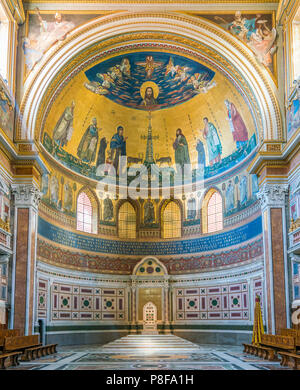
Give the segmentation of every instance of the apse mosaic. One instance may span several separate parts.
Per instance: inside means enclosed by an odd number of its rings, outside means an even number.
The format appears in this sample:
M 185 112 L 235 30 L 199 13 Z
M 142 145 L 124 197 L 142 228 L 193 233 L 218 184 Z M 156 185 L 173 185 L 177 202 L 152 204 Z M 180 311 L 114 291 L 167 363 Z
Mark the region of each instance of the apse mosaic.
M 48 152 L 63 165 L 75 172 L 96 180 L 106 176 L 111 177 L 115 169 L 118 175 L 119 158 L 126 156 L 128 168 L 138 163 L 148 166 L 155 163 L 161 171 L 167 171 L 174 175 L 174 164 L 181 166 L 191 163 L 193 167 L 193 180 L 198 180 L 196 164 L 203 166 L 205 179 L 221 173 L 238 165 L 250 155 L 257 145 L 255 125 L 248 105 L 238 90 L 219 72 L 191 59 L 177 54 L 153 51 L 129 53 L 108 59 L 73 77 L 57 97 L 50 110 L 45 123 L 41 141 Z M 127 177 L 128 182 L 134 179 Z
M 155 110 L 170 107 L 184 102 L 201 93 L 205 93 L 217 84 L 213 81 L 215 72 L 201 64 L 187 58 L 173 54 L 163 53 L 143 52 L 141 53 L 131 53 L 125 56 L 115 57 L 91 68 L 85 73 L 90 82 L 85 83 L 86 88 L 97 94 L 104 95 L 110 99 L 122 105 L 133 108 L 147 110 Z
M 277 49 L 276 39 L 277 37 L 273 14 L 269 11 L 268 13 L 259 11 L 255 12 L 244 11 L 246 12 L 236 11 L 235 13 L 231 12 L 227 13 L 209 14 L 192 14 L 195 16 L 200 16 L 210 20 L 224 28 L 247 45 L 255 54 L 257 60 L 273 72 L 275 64 L 274 55 Z

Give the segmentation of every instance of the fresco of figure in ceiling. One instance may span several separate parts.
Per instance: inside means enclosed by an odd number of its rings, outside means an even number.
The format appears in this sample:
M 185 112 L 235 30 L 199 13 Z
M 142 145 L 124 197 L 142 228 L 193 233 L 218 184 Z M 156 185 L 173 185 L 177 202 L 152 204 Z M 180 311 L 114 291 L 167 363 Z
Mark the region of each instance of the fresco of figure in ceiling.
M 128 107 L 145 110 L 156 110 L 176 105 L 185 102 L 199 94 L 205 93 L 210 89 L 216 86 L 216 82 L 213 80 L 215 72 L 201 64 L 190 59 L 173 54 L 163 53 L 142 52 L 129 54 L 124 57 L 119 56 L 103 62 L 93 67 L 87 71 L 85 73 L 89 81 L 85 83 L 85 87 L 96 94 L 103 95 L 117 103 Z
M 14 105 L 9 93 L 8 88 L 0 76 L 0 127 L 8 137 L 12 140 L 13 138 L 14 114 Z
M 260 63 L 264 65 L 272 71 L 274 71 L 273 56 L 277 49 L 276 42 L 277 33 L 274 26 L 272 13 L 254 13 L 237 11 L 234 13 L 228 13 L 213 15 L 215 14 L 192 14 L 195 16 L 200 16 L 210 20 L 219 25 L 244 42 L 249 47 L 252 49 Z
M 54 44 L 64 41 L 69 33 L 77 26 L 93 18 L 98 15 L 92 14 L 70 14 L 57 12 L 53 13 L 49 13 L 46 11 L 41 12 L 37 7 L 35 10 L 29 12 L 26 22 L 28 34 L 23 38 L 22 45 L 23 51 L 25 58 L 25 73 L 28 74 L 33 69 L 34 65 L 40 61 L 47 50 Z
M 115 171 L 118 175 L 120 158 L 126 156 L 128 168 L 134 164 L 156 164 L 163 170 L 176 170 L 175 164 L 183 165 L 189 163 L 203 166 L 205 179 L 220 174 L 242 163 L 247 156 L 252 155 L 257 143 L 256 128 L 249 106 L 240 93 L 221 72 L 182 55 L 166 52 L 133 52 L 106 59 L 74 76 L 56 98 L 46 119 L 41 140 L 45 148 L 52 156 L 66 167 L 75 172 L 96 180 L 103 175 L 112 176 Z

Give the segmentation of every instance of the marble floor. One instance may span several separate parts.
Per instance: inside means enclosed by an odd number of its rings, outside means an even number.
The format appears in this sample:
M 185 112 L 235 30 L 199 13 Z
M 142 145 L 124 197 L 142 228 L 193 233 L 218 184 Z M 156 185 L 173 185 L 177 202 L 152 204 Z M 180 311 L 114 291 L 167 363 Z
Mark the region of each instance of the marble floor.
M 129 335 L 103 345 L 59 346 L 56 354 L 48 356 L 29 362 L 21 362 L 19 367 L 7 369 L 10 370 L 290 370 L 285 367 L 281 367 L 279 362 L 270 362 L 254 356 L 245 354 L 241 346 L 211 345 L 213 344 L 199 345 L 174 335 Z

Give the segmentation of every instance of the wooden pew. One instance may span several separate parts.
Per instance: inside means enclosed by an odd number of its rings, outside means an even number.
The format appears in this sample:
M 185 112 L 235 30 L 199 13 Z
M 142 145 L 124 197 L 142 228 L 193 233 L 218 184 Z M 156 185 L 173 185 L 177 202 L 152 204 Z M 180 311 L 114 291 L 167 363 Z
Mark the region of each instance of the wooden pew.
M 4 330 L 0 330 L 0 351 L 4 350 L 3 349 L 5 336 L 6 337 L 11 337 L 20 336 L 20 330 L 16 329 L 10 330 L 11 329 L 6 329 Z
M 298 329 L 281 329 L 280 334 L 284 336 L 288 336 L 296 338 L 295 339 L 295 343 L 296 349 L 300 350 L 300 330 Z
M 281 351 L 277 353 L 281 356 L 281 360 L 280 364 L 283 366 L 287 366 L 294 369 L 299 369 L 300 371 L 300 355 L 298 354 L 287 352 L 286 352 Z
M 290 336 L 264 334 L 263 336 L 262 334 L 260 346 L 262 349 L 266 347 L 270 349 L 270 348 L 274 350 L 274 351 L 275 352 L 270 354 L 267 349 L 263 354 L 267 354 L 266 355 L 269 360 L 275 360 L 273 359 L 277 357 L 277 352 L 284 350 L 285 351 L 294 353 L 295 351 L 296 353 L 296 347 L 295 338 Z
M 278 360 L 277 353 L 279 351 L 286 351 L 290 353 L 296 353 L 296 338 L 291 336 L 276 335 L 264 334 L 261 338 L 261 343 L 258 345 L 248 344 L 244 344 L 244 352 L 255 355 L 259 357 L 273 361 Z
M 33 360 L 39 357 L 45 356 L 51 354 L 58 352 L 56 350 L 57 344 L 53 344 L 43 345 L 39 342 L 39 335 L 32 335 L 30 336 L 23 336 L 9 337 L 5 337 L 3 349 L 4 352 L 20 351 L 22 352 L 21 361 L 28 361 Z
M 0 354 L 0 369 L 4 369 L 9 366 L 15 366 L 19 365 L 19 360 L 18 362 L 19 356 L 23 353 L 17 351 L 15 352 Z M 7 360 L 10 363 L 6 364 Z
M 4 353 L 8 352 L 17 351 L 22 351 L 24 354 L 24 351 L 28 348 L 36 347 L 41 345 L 39 342 L 39 335 L 31 335 L 27 336 L 23 336 L 5 337 L 4 341 L 3 350 Z
M 245 344 L 244 342 L 244 348 L 243 352 L 258 356 L 264 359 L 272 360 L 273 361 L 278 360 L 276 356 L 276 351 L 272 348 L 267 347 L 265 346 L 250 344 Z

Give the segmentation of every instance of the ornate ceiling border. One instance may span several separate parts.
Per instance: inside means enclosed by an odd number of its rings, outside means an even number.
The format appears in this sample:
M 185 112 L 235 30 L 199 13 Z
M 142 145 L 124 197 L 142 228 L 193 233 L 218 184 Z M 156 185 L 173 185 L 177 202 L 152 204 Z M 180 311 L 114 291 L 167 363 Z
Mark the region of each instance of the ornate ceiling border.
M 18 121 L 17 134 L 17 139 L 33 139 L 35 134 L 41 131 L 41 124 L 42 112 L 48 104 L 50 97 L 60 85 L 65 78 L 72 76 L 76 68 L 81 70 L 82 62 L 93 55 L 93 50 L 101 50 L 115 47 L 138 40 L 147 43 L 151 40 L 170 43 L 170 34 L 172 34 L 171 42 L 184 48 L 192 48 L 195 52 L 202 53 L 209 57 L 224 70 L 230 70 L 252 104 L 257 100 L 256 113 L 256 118 L 261 116 L 260 131 L 260 143 L 264 138 L 282 140 L 283 138 L 280 111 L 273 82 L 260 66 L 249 49 L 233 36 L 204 19 L 180 15 L 176 13 L 140 12 L 134 13 L 124 12 L 97 19 L 87 23 L 81 28 L 77 29 L 62 43 L 48 52 L 40 65 L 28 78 L 25 85 L 26 90 L 21 106 L 21 117 L 23 121 Z M 31 134 L 22 134 L 22 128 L 31 130 Z M 150 31 L 155 29 L 159 31 Z

